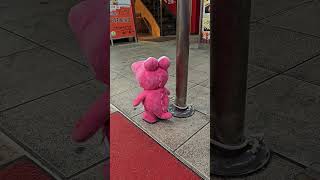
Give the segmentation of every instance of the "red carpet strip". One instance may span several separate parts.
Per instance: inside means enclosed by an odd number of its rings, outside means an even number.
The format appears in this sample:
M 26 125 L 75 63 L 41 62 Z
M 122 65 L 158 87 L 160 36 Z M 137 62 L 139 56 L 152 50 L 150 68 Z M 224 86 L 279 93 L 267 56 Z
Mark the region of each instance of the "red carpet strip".
M 0 180 L 53 180 L 54 178 L 36 164 L 33 161 L 26 157 L 24 157 L 14 161 L 14 162 L 10 164 L 5 167 L 0 169 Z
M 197 180 L 202 179 L 177 159 L 141 130 L 137 127 L 119 112 L 116 112 L 111 115 L 110 127 L 111 133 L 110 160 L 111 167 L 110 176 L 111 180 Z

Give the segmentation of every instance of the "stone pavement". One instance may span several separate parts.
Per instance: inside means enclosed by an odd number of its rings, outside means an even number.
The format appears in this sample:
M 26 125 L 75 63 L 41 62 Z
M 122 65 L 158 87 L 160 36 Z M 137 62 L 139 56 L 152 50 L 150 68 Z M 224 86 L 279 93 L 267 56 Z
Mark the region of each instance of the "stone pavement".
M 0 129 L 0 167 L 22 156 L 27 156 L 53 175 L 57 179 L 103 179 L 102 169 L 103 165 L 108 158 L 105 151 L 105 147 L 101 142 L 101 134 L 96 135 L 88 142 L 80 144 L 73 143 L 70 137 L 72 129 L 76 121 L 89 106 L 104 90 L 103 85 L 95 81 L 73 38 L 67 22 L 68 9 L 76 4 L 76 0 L 67 1 L 39 0 L 22 1 L 16 0 L 2 0 L 0 4 Z

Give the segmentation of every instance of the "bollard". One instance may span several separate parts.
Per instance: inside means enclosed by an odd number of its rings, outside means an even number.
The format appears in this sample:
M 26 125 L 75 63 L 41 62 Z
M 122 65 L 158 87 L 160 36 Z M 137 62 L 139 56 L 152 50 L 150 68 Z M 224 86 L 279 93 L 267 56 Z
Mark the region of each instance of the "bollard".
M 263 141 L 262 137 L 245 137 L 244 132 L 247 80 L 248 59 L 250 16 L 251 1 L 247 0 L 240 0 L 216 1 L 210 0 L 211 7 L 214 11 L 210 14 L 211 24 L 210 60 L 214 69 L 210 71 L 211 81 L 211 100 L 212 104 L 211 108 L 211 140 L 210 151 L 211 159 L 210 163 L 211 169 L 211 174 L 221 176 L 240 176 L 249 174 L 258 170 L 268 163 L 270 157 L 270 153 Z
M 187 95 L 188 73 L 189 47 L 189 42 L 190 20 L 190 0 L 177 0 L 177 14 L 176 35 L 177 39 L 176 52 L 176 95 L 175 104 L 170 104 L 169 110 L 173 115 L 175 117 L 184 118 L 192 116 L 194 112 L 193 106 L 186 104 L 187 100 Z

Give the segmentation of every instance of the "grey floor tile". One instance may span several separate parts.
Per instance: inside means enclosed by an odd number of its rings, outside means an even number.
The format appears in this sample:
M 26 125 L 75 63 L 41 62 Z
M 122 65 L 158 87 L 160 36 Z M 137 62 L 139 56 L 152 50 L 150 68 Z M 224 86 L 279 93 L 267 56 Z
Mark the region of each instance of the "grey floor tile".
M 210 74 L 210 64 L 208 63 L 202 63 L 202 64 L 192 67 L 191 68 L 195 70 L 205 72 L 209 74 Z
M 174 152 L 180 156 L 195 168 L 209 179 L 210 175 L 210 124 L 208 124 L 196 134 L 189 140 L 178 149 Z
M 200 85 L 207 88 L 210 88 L 210 76 L 209 79 L 199 84 Z
M 54 15 L 51 14 L 47 15 L 36 16 L 32 18 L 27 17 L 19 20 L 10 22 L 2 25 L 2 27 L 3 27 L 8 30 L 32 40 L 38 43 L 44 43 L 48 41 L 52 41 L 63 40 L 68 37 L 72 37 L 72 33 L 71 30 L 67 21 L 67 14 L 63 13 L 62 14 Z
M 316 36 L 320 37 L 320 24 L 319 20 L 320 12 L 320 2 L 316 0 L 313 0 L 313 1 L 297 8 L 291 10 L 285 13 L 274 16 L 267 19 L 262 22 L 264 23 L 268 23 L 277 26 L 290 29 L 296 31 Z
M 188 74 L 188 81 L 195 84 L 199 84 L 207 80 L 208 78 L 209 80 L 209 73 L 195 70 L 191 69 L 189 69 Z M 174 78 L 175 78 L 176 74 L 174 74 L 170 75 Z
M 0 57 L 7 56 L 14 53 L 25 50 L 31 49 L 37 46 L 38 45 L 32 44 L 34 43 L 29 42 L 22 38 L 6 31 L 1 29 L 0 30 L 0 36 L 1 42 Z
M 257 172 L 246 177 L 240 178 L 228 178 L 214 177 L 210 179 L 217 180 L 296 180 L 295 177 L 297 175 L 303 171 L 303 168 L 302 168 L 275 155 L 272 155 L 271 159 L 269 163 L 265 168 L 260 170 Z M 309 179 L 305 179 L 303 180 L 307 180 Z
M 106 168 L 106 162 L 103 162 L 91 168 L 75 177 L 70 179 L 71 180 L 106 180 L 106 177 L 104 177 L 104 168 Z
M 296 79 L 284 76 L 279 76 L 269 81 L 248 91 L 247 100 L 247 133 L 264 133 L 267 144 L 275 151 L 289 158 L 306 165 L 315 162 L 320 162 L 320 139 L 318 138 L 320 133 L 320 125 L 319 121 L 320 113 L 319 109 L 320 105 L 320 87 L 297 80 Z
M 120 78 L 124 77 L 120 74 L 112 70 L 110 72 L 110 79 L 111 81 L 115 80 L 119 78 Z
M 77 41 L 73 38 L 67 38 L 56 41 L 50 41 L 43 44 L 46 47 L 63 55 L 67 57 L 77 61 L 80 63 L 88 66 L 89 65 L 86 59 L 81 51 Z
M 253 86 L 275 75 L 276 73 L 265 69 L 257 66 L 252 65 L 248 65 L 247 83 L 247 86 L 248 88 Z M 200 85 L 205 87 L 210 88 L 210 76 L 209 79 L 200 84 Z
M 193 105 L 196 110 L 201 112 L 205 114 L 209 114 L 210 112 L 210 89 L 199 85 L 196 86 L 188 90 L 187 103 L 189 104 L 193 104 Z
M 147 133 L 153 137 L 156 140 L 160 142 L 160 144 L 168 148 L 169 150 L 174 151 L 194 134 L 209 121 L 208 117 L 198 112 L 197 111 L 194 115 L 188 118 L 174 118 L 167 120 L 160 121 L 154 124 L 150 124 L 142 120 L 140 115 L 134 117 L 133 120 L 134 121 L 147 131 Z
M 249 58 L 249 64 L 256 65 L 275 72 L 282 72 L 310 58 L 316 54 L 320 52 L 320 39 L 315 38 L 307 36 L 297 33 L 277 28 L 272 27 L 267 25 L 258 24 L 251 27 L 250 39 Z
M 88 69 L 49 51 L 41 48 L 37 48 L 0 59 L 0 81 L 2 82 L 2 86 L 0 86 L 0 95 L 1 99 L 0 104 L 0 109 L 8 108 L 44 95 L 67 87 L 91 79 L 92 76 Z
M 300 4 L 305 2 L 309 0 L 280 0 L 282 1 L 272 0 L 267 1 L 261 0 L 252 0 L 251 11 L 251 20 L 254 21 L 260 20 L 261 18 L 265 18 L 272 15 L 291 8 L 295 7 Z
M 257 84 L 275 75 L 276 75 L 276 73 L 253 65 L 249 65 L 248 68 L 247 82 L 247 86 L 248 88 Z
M 139 88 L 131 88 L 130 90 L 123 92 L 115 96 L 112 96 L 111 99 L 111 104 L 112 104 L 118 108 L 119 110 L 120 111 L 127 115 L 127 116 L 132 117 L 136 115 L 141 113 L 143 110 L 143 106 L 140 104 L 138 107 L 134 108 L 132 104 L 133 101 L 142 90 Z
M 118 78 L 111 81 L 110 90 L 111 91 L 110 93 L 111 97 L 127 91 L 132 89 L 138 87 L 138 84 L 133 82 L 133 81 L 124 76 L 118 76 Z
M 0 132 L 0 167 L 18 158 L 23 156 L 24 154 L 21 147 L 20 147 L 15 143 L 8 137 L 4 134 L 5 133 Z
M 19 2 L 14 0 L 12 1 L 4 0 L 6 1 L 1 1 L 0 6 L 1 9 L 0 14 L 0 25 L 20 20 L 26 18 L 30 18 L 30 19 L 37 16 L 41 16 L 50 13 L 54 13 L 52 12 L 59 10 L 57 9 L 52 9 L 48 8 L 48 5 L 43 5 L 38 2 L 40 1 L 32 0 L 23 2 L 21 1 Z
M 117 109 L 116 109 L 111 106 L 110 108 L 110 112 L 111 114 L 118 111 Z
M 317 57 L 313 59 L 287 72 L 285 74 L 295 78 L 309 82 L 320 86 L 320 57 Z
M 175 97 L 176 93 L 176 79 L 177 78 L 173 77 L 170 76 L 168 81 L 166 85 L 166 88 L 170 91 L 170 95 L 168 96 L 172 97 Z M 188 85 L 188 89 L 189 89 L 197 85 L 197 84 L 190 82 L 188 82 L 187 87 Z
M 254 174 L 246 178 L 246 180 L 271 180 L 275 179 L 280 180 L 294 180 L 294 177 L 299 173 L 303 171 L 303 168 L 300 167 L 279 157 L 275 155 L 273 155 L 271 159 L 270 163 L 267 167 L 267 168 L 262 170 L 256 174 Z
M 89 106 L 104 90 L 103 86 L 93 81 L 89 83 L 83 84 L 43 98 L 4 112 L 0 114 L 0 125 L 6 133 L 12 136 L 27 147 L 44 161 L 48 163 L 52 167 L 56 169 L 65 176 L 68 177 L 106 158 L 105 148 L 101 142 L 101 133 L 99 133 L 91 139 L 85 143 L 79 144 L 72 142 L 71 137 L 70 137 L 74 126 L 77 121 L 88 108 Z

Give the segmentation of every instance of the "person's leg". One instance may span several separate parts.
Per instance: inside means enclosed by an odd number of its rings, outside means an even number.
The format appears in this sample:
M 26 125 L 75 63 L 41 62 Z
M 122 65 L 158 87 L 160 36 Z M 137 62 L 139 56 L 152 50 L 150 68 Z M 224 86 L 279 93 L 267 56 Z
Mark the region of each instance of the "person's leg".
M 109 28 L 109 17 L 107 11 L 109 7 L 109 0 L 84 0 L 70 9 L 68 20 L 71 28 L 77 40 L 84 55 L 87 59 L 95 74 L 96 79 L 102 82 L 107 85 L 109 85 L 110 80 L 109 66 L 110 50 L 109 43 L 110 45 Z
M 110 93 L 106 92 L 101 96 L 91 105 L 89 109 L 77 123 L 72 135 L 72 139 L 77 142 L 83 142 L 90 138 L 91 137 L 101 128 L 105 127 L 105 132 L 108 138 L 108 140 L 110 140 L 109 135 L 110 137 L 109 126 L 109 115 L 110 109 L 108 105 L 109 101 L 109 94 Z

